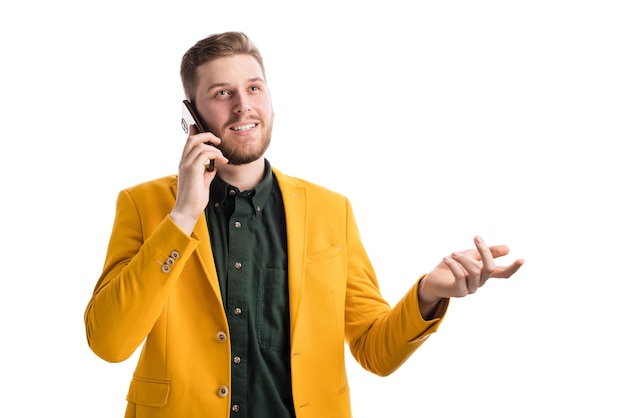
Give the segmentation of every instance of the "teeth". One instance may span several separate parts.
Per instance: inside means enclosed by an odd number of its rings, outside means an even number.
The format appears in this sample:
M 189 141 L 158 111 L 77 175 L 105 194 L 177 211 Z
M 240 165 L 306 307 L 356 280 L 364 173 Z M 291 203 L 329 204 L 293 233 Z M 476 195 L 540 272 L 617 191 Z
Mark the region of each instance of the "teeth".
M 255 127 L 255 124 L 246 124 L 248 125 L 237 126 L 239 127 L 234 127 L 233 130 L 238 131 L 244 131 L 249 130 Z

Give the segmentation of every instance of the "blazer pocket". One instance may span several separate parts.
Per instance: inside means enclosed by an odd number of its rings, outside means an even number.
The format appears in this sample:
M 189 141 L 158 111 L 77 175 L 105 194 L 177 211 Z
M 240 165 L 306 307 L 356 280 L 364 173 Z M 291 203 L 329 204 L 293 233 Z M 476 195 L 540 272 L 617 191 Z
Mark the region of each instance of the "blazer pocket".
M 155 407 L 162 407 L 166 405 L 170 390 L 171 384 L 168 380 L 146 379 L 135 377 L 133 376 L 127 397 L 127 401 L 140 405 Z
M 308 256 L 306 262 L 308 264 L 314 263 L 335 257 L 340 254 L 342 249 L 340 245 L 336 245 L 321 251 L 318 251 L 309 255 Z

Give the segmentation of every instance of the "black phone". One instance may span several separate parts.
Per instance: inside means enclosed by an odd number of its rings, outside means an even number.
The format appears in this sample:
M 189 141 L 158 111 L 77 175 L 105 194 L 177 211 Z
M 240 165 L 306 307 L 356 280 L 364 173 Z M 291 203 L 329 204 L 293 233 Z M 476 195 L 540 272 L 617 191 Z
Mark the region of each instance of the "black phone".
M 186 134 L 189 134 L 189 130 L 191 125 L 195 125 L 197 133 L 201 133 L 208 132 L 202 124 L 201 119 L 198 115 L 193 104 L 188 100 L 184 99 L 183 102 L 182 111 L 181 126 L 183 130 Z M 210 160 L 205 166 L 209 172 L 214 170 L 214 160 Z

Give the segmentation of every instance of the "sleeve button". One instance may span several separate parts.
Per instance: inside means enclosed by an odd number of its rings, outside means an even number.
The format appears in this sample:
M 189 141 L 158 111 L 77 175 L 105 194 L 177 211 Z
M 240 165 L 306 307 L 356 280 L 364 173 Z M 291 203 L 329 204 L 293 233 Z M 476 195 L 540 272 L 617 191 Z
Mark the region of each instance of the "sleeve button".
M 223 385 L 218 388 L 218 392 L 217 393 L 219 397 L 223 398 L 227 396 L 228 396 L 229 391 L 227 386 Z

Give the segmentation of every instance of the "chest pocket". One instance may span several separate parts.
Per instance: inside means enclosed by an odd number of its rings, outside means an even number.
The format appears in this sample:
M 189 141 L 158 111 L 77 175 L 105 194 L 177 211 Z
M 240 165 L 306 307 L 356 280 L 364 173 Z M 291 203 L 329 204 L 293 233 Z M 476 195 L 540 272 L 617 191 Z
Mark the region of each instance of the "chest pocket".
M 256 326 L 258 339 L 261 349 L 272 350 L 288 351 L 289 347 L 289 331 L 290 327 L 289 318 L 289 299 L 287 275 L 286 270 L 278 269 L 266 269 L 259 271 L 259 283 L 257 297 L 257 305 Z

